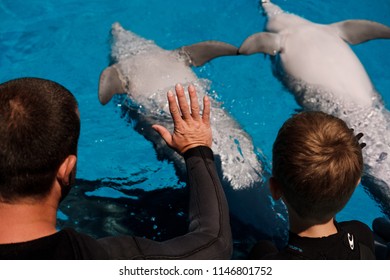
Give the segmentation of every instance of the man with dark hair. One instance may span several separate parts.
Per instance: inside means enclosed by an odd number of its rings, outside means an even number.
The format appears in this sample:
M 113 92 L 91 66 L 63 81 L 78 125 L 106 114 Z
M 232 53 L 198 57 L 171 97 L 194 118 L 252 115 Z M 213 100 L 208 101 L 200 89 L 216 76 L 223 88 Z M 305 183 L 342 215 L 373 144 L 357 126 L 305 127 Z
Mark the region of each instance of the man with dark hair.
M 358 141 L 362 135 L 355 136 L 353 130 L 349 129 L 345 122 L 333 116 L 320 112 L 304 112 L 294 116 L 286 121 L 281 128 L 273 145 L 273 157 L 272 176 L 269 181 L 272 197 L 277 200 L 281 198 L 287 207 L 290 227 L 290 232 L 287 246 L 280 251 L 272 244 L 266 241 L 257 243 L 252 251 L 251 258 L 283 259 L 375 259 L 373 235 L 369 227 L 359 221 L 352 221 L 337 223 L 334 217 L 347 203 L 359 182 L 362 175 L 363 167 L 362 147 Z
M 35 78 L 22 78 L 0 84 L 0 259 L 227 259 L 231 257 L 232 245 L 227 203 L 217 174 L 211 149 L 210 102 L 207 97 L 203 100 L 204 108 L 201 116 L 194 86 L 189 86 L 190 106 L 188 106 L 182 86 L 176 85 L 177 102 L 172 92 L 168 92 L 168 101 L 175 128 L 172 134 L 164 127 L 157 125 L 152 126 L 163 138 L 171 148 L 182 154 L 185 159 L 188 172 L 190 192 L 190 226 L 187 234 L 162 242 L 129 236 L 108 237 L 97 240 L 68 228 L 56 231 L 56 216 L 59 203 L 66 196 L 74 182 L 77 158 L 77 145 L 80 129 L 80 123 L 77 103 L 73 95 L 62 86 L 52 81 Z
M 53 179 L 57 170 L 65 160 L 69 166 L 68 171 L 72 171 L 77 152 L 77 146 L 80 129 L 80 123 L 77 108 L 77 103 L 73 96 L 63 87 L 53 82 L 39 79 L 19 79 L 0 85 L 0 111 L 1 115 L 0 124 L 0 202 L 13 202 L 21 198 L 29 197 L 42 198 L 50 192 Z M 71 183 L 60 181 L 65 186 Z

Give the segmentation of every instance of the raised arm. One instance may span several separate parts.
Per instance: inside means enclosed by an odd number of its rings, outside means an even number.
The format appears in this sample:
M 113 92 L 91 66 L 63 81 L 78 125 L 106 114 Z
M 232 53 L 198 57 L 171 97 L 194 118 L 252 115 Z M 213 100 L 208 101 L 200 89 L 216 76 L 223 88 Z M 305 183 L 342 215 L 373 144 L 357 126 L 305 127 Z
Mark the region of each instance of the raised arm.
M 189 217 L 189 230 L 187 234 L 165 241 L 159 242 L 143 238 L 126 236 L 101 239 L 100 242 L 108 252 L 110 258 L 153 259 L 230 259 L 232 252 L 232 241 L 227 201 L 218 176 L 211 147 L 212 141 L 212 134 L 210 124 L 210 102 L 207 96 L 203 99 L 203 114 L 201 115 L 195 88 L 191 85 L 188 89 L 190 97 L 190 105 L 188 105 L 182 85 L 176 85 L 177 100 L 172 92 L 167 92 L 169 107 L 174 124 L 174 130 L 171 134 L 165 127 L 158 125 L 152 126 L 166 142 L 168 146 L 174 149 L 185 158 L 188 176 L 188 183 L 190 190 Z

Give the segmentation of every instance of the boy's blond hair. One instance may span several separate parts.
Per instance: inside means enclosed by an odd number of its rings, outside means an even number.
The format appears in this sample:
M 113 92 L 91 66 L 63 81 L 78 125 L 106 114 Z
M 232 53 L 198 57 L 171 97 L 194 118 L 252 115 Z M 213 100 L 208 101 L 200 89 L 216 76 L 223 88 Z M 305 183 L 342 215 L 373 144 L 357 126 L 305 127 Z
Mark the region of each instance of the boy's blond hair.
M 294 116 L 285 122 L 279 131 L 273 146 L 273 165 L 272 170 L 273 176 L 281 186 L 284 200 L 301 218 L 320 223 L 330 219 L 343 208 L 351 196 L 361 178 L 363 167 L 363 161 L 361 147 L 352 130 L 348 128 L 345 122 L 333 116 L 320 112 L 304 112 Z

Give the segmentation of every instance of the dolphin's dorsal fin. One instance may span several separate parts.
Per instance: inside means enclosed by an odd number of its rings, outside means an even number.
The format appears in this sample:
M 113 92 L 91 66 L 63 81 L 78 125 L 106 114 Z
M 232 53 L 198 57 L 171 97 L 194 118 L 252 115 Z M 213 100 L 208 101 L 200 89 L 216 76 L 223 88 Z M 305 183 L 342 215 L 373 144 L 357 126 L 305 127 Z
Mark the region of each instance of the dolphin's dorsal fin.
M 390 39 L 390 27 L 377 22 L 365 20 L 347 20 L 345 21 L 338 22 L 330 25 L 335 28 L 336 28 L 339 35 L 342 39 L 351 44 L 357 44 L 365 42 L 374 39 Z
M 176 50 L 181 53 L 185 53 L 188 58 L 188 64 L 195 66 L 201 66 L 211 60 L 220 56 L 237 55 L 238 48 L 230 44 L 218 41 L 203 41 L 205 42 L 200 42 L 192 45 L 184 46 Z
M 247 38 L 242 44 L 239 49 L 239 54 L 243 54 L 248 55 L 256 53 L 263 53 L 271 55 L 275 55 L 281 51 L 280 42 L 280 36 L 275 33 L 265 32 L 261 32 L 252 35 Z
M 98 95 L 100 103 L 104 105 L 108 103 L 112 98 L 115 94 L 122 93 L 126 92 L 125 91 L 123 87 L 122 82 L 119 77 L 118 71 L 116 70 L 114 66 L 109 66 L 111 67 L 107 67 L 104 71 L 103 70 L 100 76 L 99 85 Z

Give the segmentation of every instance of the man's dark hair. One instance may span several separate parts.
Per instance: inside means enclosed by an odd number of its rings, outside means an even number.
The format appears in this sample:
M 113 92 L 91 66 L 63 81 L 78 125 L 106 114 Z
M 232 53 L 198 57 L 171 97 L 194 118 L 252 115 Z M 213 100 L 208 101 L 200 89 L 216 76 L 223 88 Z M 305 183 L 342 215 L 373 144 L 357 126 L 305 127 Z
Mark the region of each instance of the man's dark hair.
M 62 162 L 71 154 L 77 155 L 77 147 L 80 130 L 80 121 L 77 109 L 77 102 L 73 95 L 65 88 L 59 84 L 52 81 L 36 78 L 20 78 L 0 84 L 0 201 L 10 203 L 22 198 L 42 198 L 48 194 L 54 181 L 58 169 Z

